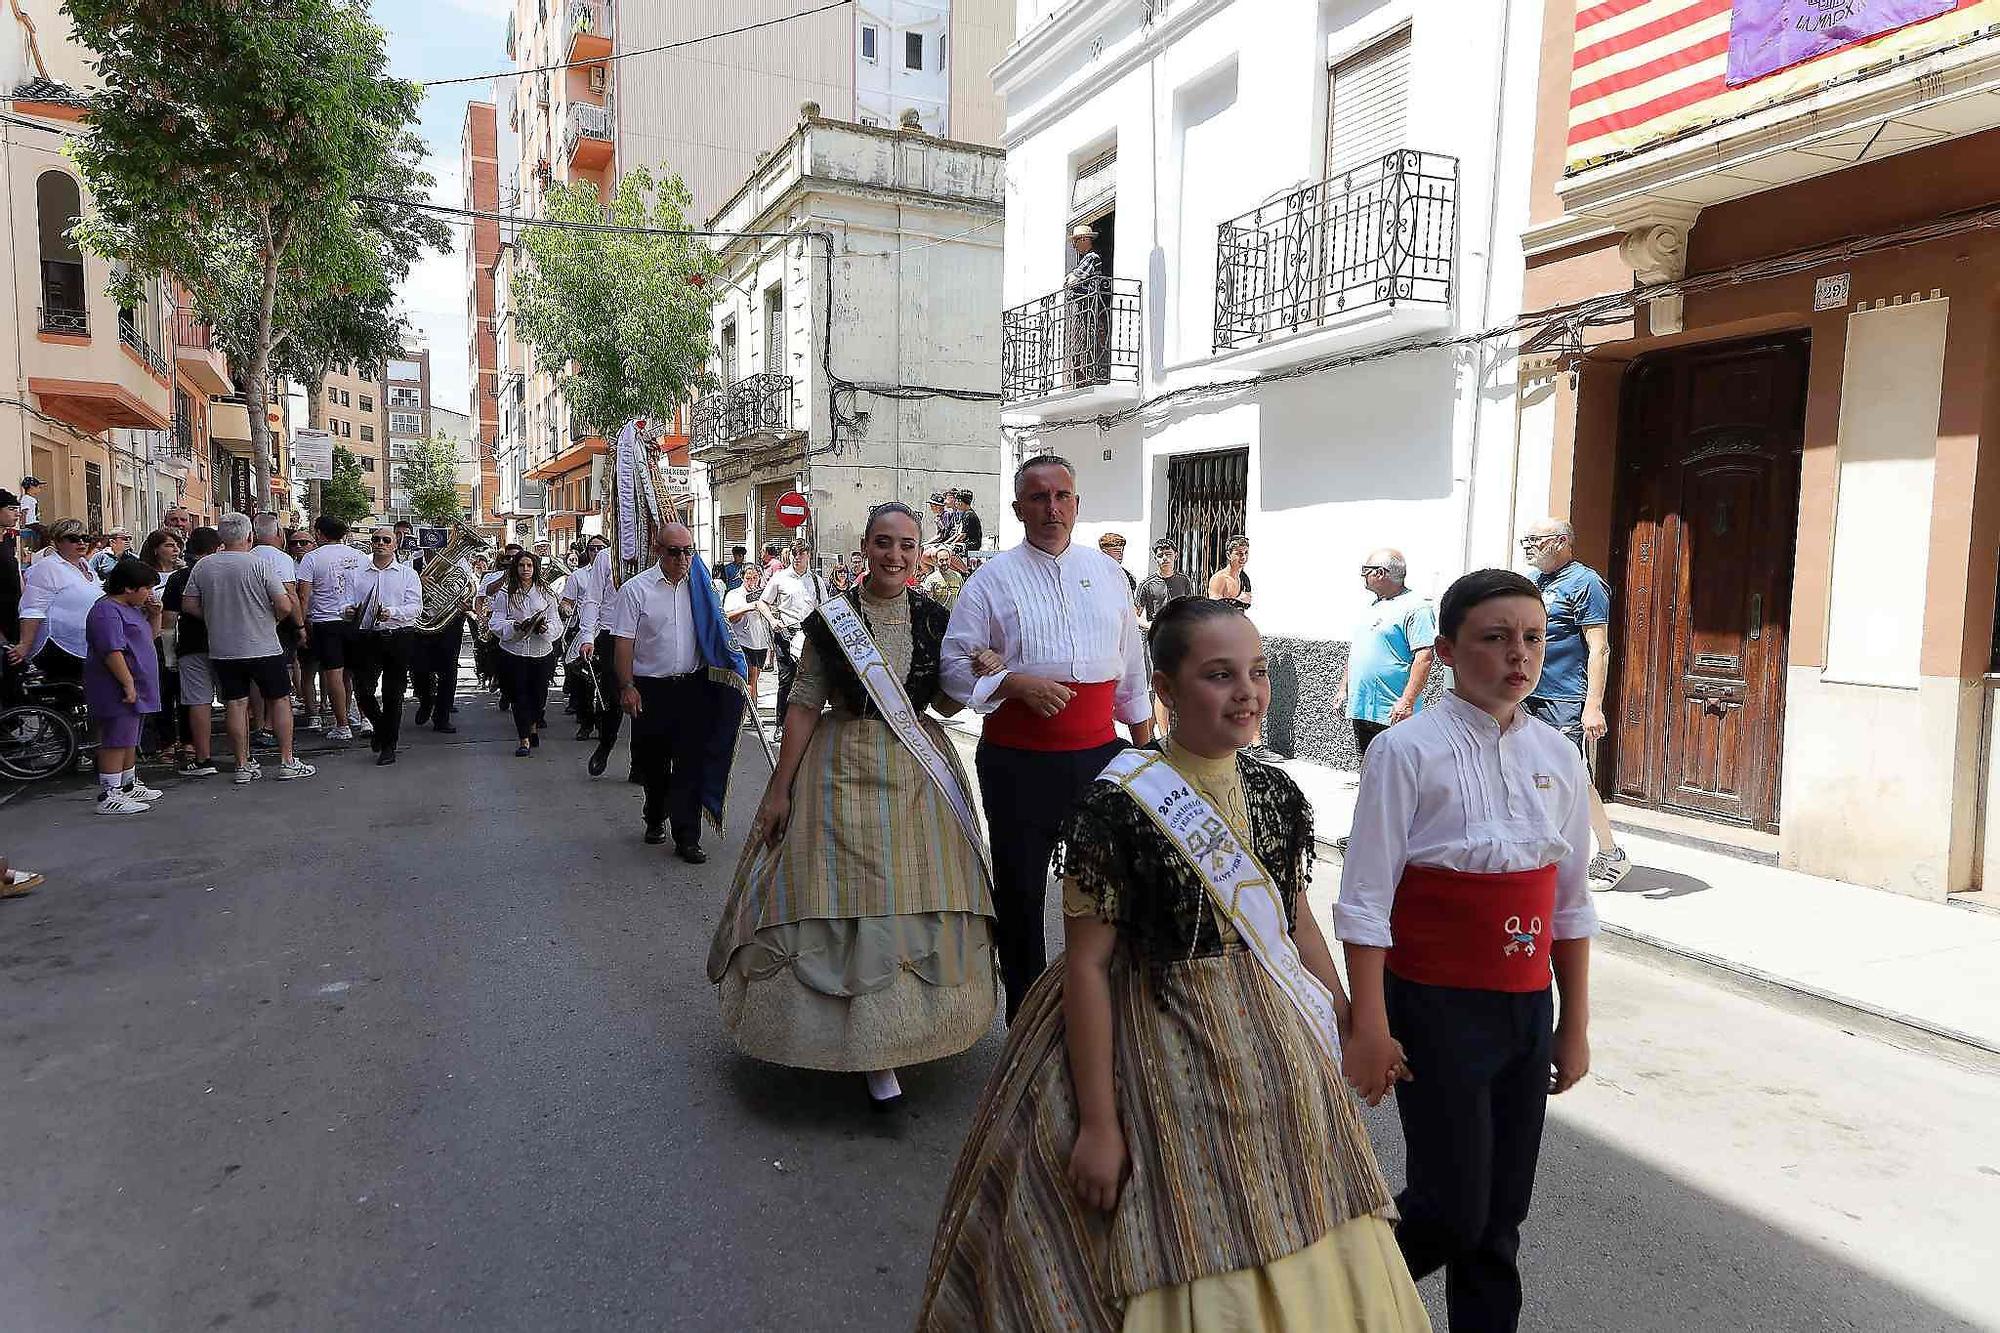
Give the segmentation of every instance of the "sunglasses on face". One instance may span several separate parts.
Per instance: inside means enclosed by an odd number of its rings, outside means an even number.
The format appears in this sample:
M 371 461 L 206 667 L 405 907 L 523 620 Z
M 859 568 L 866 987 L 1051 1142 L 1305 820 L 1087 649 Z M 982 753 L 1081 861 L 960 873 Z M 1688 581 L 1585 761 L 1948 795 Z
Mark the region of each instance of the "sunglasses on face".
M 370 539 L 372 544 L 376 544 L 389 545 L 394 544 L 395 539 L 391 537 L 375 536 Z
M 1363 565 L 1360 570 L 1362 576 L 1376 576 L 1388 574 L 1387 566 L 1375 565 Z
M 668 558 L 692 558 L 696 549 L 692 546 L 666 546 L 661 548 L 664 556 Z
M 1559 534 L 1549 534 L 1537 536 L 1532 535 L 1521 539 L 1519 544 L 1523 550 L 1532 551 L 1567 540 Z

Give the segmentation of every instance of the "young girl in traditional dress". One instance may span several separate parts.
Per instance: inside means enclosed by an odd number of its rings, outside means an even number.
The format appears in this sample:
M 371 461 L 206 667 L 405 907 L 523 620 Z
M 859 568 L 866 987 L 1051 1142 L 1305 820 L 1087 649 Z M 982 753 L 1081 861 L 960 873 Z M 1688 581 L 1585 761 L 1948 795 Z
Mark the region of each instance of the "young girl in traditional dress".
M 707 975 L 719 985 L 724 1025 L 744 1053 L 787 1066 L 864 1073 L 875 1106 L 886 1109 L 902 1096 L 895 1069 L 960 1053 L 988 1033 L 996 1011 L 991 892 L 982 857 L 983 839 L 953 745 L 924 709 L 950 716 L 961 704 L 940 692 L 939 662 L 948 611 L 906 584 L 919 556 L 920 526 L 910 508 L 893 502 L 874 509 L 864 538 L 868 572 L 860 585 L 830 599 L 804 621 L 806 644 L 790 694 L 781 751 L 746 845 L 712 948 Z
M 1397 1242 L 1418 1278 L 1443 1266 L 1452 1329 L 1511 1330 L 1518 1324 L 1522 1290 L 1515 1257 L 1533 1186 L 1547 1097 L 1572 1087 L 1588 1071 L 1588 941 L 1598 925 L 1586 880 L 1591 846 L 1588 776 L 1576 748 L 1521 707 L 1541 673 L 1546 613 L 1536 586 L 1515 572 L 1487 570 L 1465 575 L 1448 589 L 1440 603 L 1438 657 L 1454 670 L 1454 688 L 1439 705 L 1389 729 L 1372 742 L 1359 791 L 1335 920 L 1353 990 L 1353 1022 L 1344 1058 L 1348 1078 L 1372 1106 L 1393 1086 L 1407 1145 L 1407 1187 L 1398 1197 Z M 1551 966 L 1562 1003 L 1556 1021 Z
M 1006 1054 L 979 1107 L 939 1224 L 920 1330 L 1295 1330 L 1299 1333 L 1428 1329 L 1427 1318 L 1384 1217 L 1390 1198 L 1336 1061 L 1347 1004 L 1325 940 L 1304 900 L 1313 848 L 1311 810 L 1297 786 L 1279 770 L 1245 759 L 1270 697 L 1259 633 L 1233 603 L 1183 598 L 1163 608 L 1150 634 L 1154 688 L 1169 700 L 1176 728 L 1161 746 L 1119 755 L 1068 818 L 1059 850 L 1068 952 L 1029 992 L 1012 1025 Z

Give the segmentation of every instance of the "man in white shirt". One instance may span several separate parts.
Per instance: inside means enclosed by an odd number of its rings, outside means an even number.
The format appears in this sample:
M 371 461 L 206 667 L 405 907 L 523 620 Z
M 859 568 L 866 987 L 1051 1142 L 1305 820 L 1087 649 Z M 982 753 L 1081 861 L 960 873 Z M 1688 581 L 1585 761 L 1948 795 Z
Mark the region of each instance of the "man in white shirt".
M 778 657 L 779 682 L 775 718 L 778 728 L 782 731 L 792 685 L 796 675 L 799 654 L 803 651 L 803 622 L 830 594 L 825 582 L 812 567 L 812 552 L 807 542 L 794 543 L 790 567 L 770 578 L 761 600 L 770 610 L 774 626 L 773 645 Z
M 596 691 L 590 716 L 599 740 L 587 762 L 587 771 L 593 778 L 603 773 L 615 748 L 624 715 L 619 706 L 619 685 L 615 670 L 615 645 L 611 622 L 619 592 L 614 580 L 611 549 L 607 546 L 599 550 L 589 565 L 573 574 L 569 583 L 569 595 L 577 604 L 579 663 L 597 675 Z M 637 779 L 636 759 L 629 777 Z
M 718 712 L 728 705 L 706 672 L 695 622 L 699 606 L 721 615 L 711 589 L 699 599 L 695 591 L 695 545 L 691 530 L 676 522 L 659 527 L 651 547 L 658 563 L 630 577 L 619 589 L 610 617 L 620 706 L 633 719 L 632 756 L 645 786 L 644 839 L 649 845 L 664 842 L 669 823 L 678 856 L 693 865 L 708 859 L 699 842 L 706 745 Z M 729 728 L 734 733 L 739 712 L 729 714 Z
M 297 596 L 307 604 L 307 628 L 301 642 L 301 662 L 316 669 L 334 725 L 325 733 L 328 740 L 343 741 L 352 739 L 348 669 L 348 627 L 345 614 L 348 586 L 366 560 L 345 541 L 349 526 L 339 518 L 322 514 L 314 524 L 321 543 L 297 563 Z
M 348 606 L 352 627 L 350 663 L 358 705 L 373 725 L 371 748 L 377 752 L 377 765 L 394 764 L 411 657 L 413 629 L 422 616 L 422 593 L 418 572 L 396 559 L 397 539 L 392 529 L 378 526 L 370 535 L 371 562 L 357 569 L 349 585 Z M 377 701 L 378 681 L 383 692 Z
M 945 691 L 986 718 L 976 760 L 992 851 L 996 932 L 1010 1021 L 1026 992 L 1046 967 L 1046 869 L 1062 818 L 1123 746 L 1113 724 L 1122 721 L 1137 745 L 1151 741 L 1152 717 L 1145 653 L 1123 569 L 1101 552 L 1070 541 L 1079 506 L 1072 466 L 1057 456 L 1039 456 L 1023 462 L 1014 477 L 1014 512 L 1026 527 L 1026 542 L 988 560 L 958 594 L 942 650 L 941 672 Z M 973 660 L 984 649 L 999 654 L 1005 669 L 980 677 Z
M 576 739 L 592 739 L 598 724 L 596 697 L 600 687 L 593 683 L 596 629 L 594 625 L 586 632 L 583 619 L 583 604 L 587 597 L 595 602 L 594 589 L 598 557 L 609 545 L 601 535 L 592 535 L 578 552 L 578 563 L 564 581 L 560 608 L 566 619 L 573 618 L 575 625 L 564 652 L 564 690 L 569 710 L 577 719 Z

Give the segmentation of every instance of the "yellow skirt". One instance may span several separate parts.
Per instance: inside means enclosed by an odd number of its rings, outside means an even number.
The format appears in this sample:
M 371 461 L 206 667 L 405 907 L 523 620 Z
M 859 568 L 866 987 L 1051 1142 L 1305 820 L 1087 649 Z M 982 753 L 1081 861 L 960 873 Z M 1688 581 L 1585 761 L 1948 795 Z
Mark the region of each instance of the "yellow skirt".
M 1258 1268 L 1237 1270 L 1142 1293 L 1127 1304 L 1121 1333 L 1428 1333 L 1430 1321 L 1386 1220 L 1372 1216 L 1346 1221 L 1313 1245 Z

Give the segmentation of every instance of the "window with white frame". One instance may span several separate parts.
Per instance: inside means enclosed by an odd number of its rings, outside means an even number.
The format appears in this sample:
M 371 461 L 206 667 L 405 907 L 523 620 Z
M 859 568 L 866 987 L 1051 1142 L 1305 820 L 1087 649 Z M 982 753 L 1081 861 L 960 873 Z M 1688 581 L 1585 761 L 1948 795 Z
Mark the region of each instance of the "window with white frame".
M 409 412 L 390 412 L 389 430 L 392 435 L 417 436 L 421 434 L 421 417 L 419 413 Z
M 905 36 L 905 68 L 911 71 L 920 71 L 924 69 L 924 35 L 920 32 L 907 32 Z
M 1405 146 L 1410 58 L 1410 30 L 1406 28 L 1332 64 L 1329 71 L 1325 177 L 1330 178 L 1377 160 Z
M 875 26 L 864 24 L 860 30 L 861 58 L 868 63 L 877 63 L 879 59 L 879 31 Z

